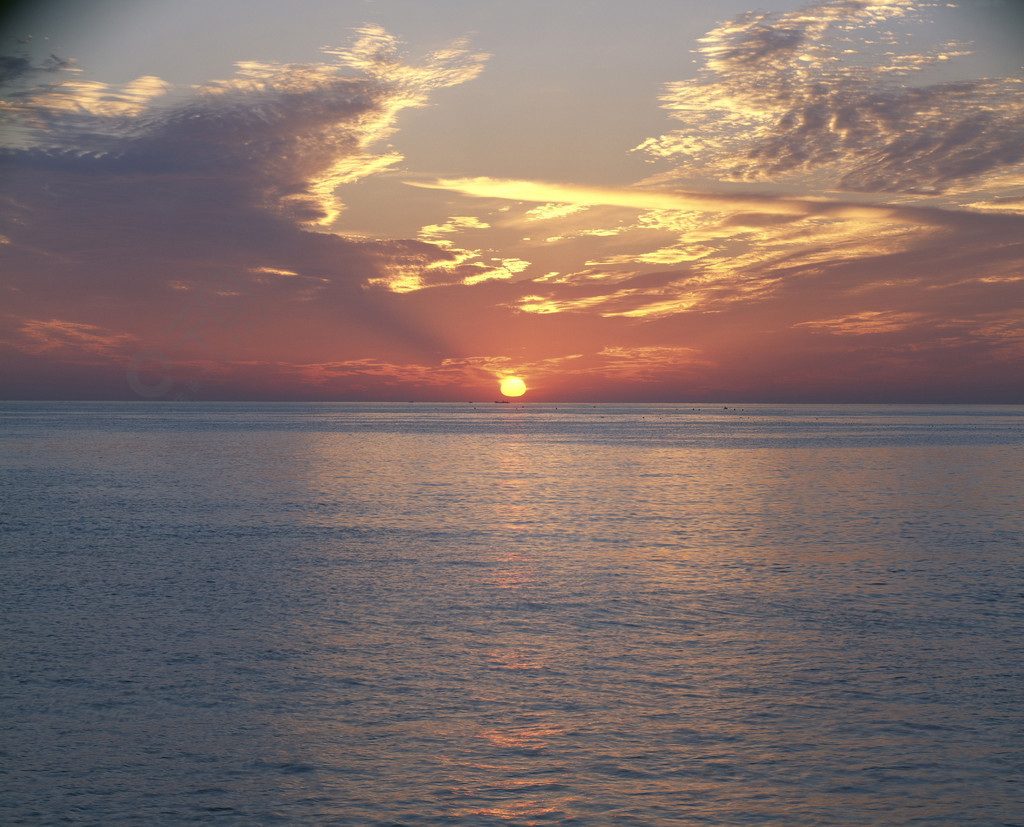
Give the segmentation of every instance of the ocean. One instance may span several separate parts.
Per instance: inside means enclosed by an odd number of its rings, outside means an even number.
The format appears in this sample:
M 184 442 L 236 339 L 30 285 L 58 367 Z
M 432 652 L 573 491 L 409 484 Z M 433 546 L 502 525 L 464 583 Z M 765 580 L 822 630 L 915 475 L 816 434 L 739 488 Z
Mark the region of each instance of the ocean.
M 958 825 L 1024 825 L 1024 408 L 1013 406 L 143 403 L 0 402 L 0 629 L 0 823 L 7 825 Z

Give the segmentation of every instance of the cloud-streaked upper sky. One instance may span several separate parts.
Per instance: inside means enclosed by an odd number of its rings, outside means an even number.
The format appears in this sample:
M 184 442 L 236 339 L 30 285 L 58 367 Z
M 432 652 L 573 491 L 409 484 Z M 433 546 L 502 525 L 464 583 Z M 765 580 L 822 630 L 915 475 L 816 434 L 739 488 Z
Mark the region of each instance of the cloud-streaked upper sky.
M 231 0 L 38 2 L 7 12 L 0 42 L 0 392 L 3 398 L 491 400 L 502 377 L 520 375 L 530 400 L 827 401 L 1024 401 L 1024 9 L 1016 0 L 829 0 L 813 3 L 674 0 L 435 0 Z

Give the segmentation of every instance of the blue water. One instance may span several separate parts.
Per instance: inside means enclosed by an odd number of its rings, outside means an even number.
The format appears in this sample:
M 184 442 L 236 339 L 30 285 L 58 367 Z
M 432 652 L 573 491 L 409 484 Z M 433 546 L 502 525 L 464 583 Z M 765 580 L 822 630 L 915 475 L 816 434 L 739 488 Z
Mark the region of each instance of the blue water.
M 0 682 L 0 822 L 4 824 L 125 824 L 1024 825 L 1024 407 L 871 406 L 218 404 L 218 403 L 0 403 L 0 614 L 3 654 Z

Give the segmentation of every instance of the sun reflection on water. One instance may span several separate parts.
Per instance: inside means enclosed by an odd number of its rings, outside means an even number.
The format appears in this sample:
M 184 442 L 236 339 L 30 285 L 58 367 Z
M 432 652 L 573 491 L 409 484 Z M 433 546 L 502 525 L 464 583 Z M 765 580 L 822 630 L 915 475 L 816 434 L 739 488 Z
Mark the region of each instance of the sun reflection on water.
M 561 808 L 548 806 L 541 802 L 535 801 L 517 801 L 501 805 L 473 808 L 455 811 L 453 815 L 460 818 L 467 817 L 487 817 L 510 821 L 515 820 L 527 825 L 531 825 L 537 823 L 530 820 L 544 817 L 558 812 Z
M 274 504 L 277 524 L 304 522 L 293 549 L 238 572 L 247 594 L 282 601 L 281 617 L 297 620 L 269 673 L 280 690 L 308 700 L 289 716 L 267 715 L 266 726 L 291 731 L 292 765 L 333 776 L 356 819 L 387 806 L 396 819 L 414 797 L 434 817 L 456 823 L 608 823 L 608 809 L 633 801 L 653 823 L 668 807 L 700 801 L 704 816 L 788 823 L 784 811 L 792 787 L 827 775 L 853 778 L 848 787 L 806 792 L 802 805 L 863 801 L 869 788 L 894 807 L 901 804 L 872 781 L 906 792 L 914 772 L 930 795 L 941 795 L 931 770 L 906 769 L 904 747 L 952 740 L 978 780 L 999 744 L 971 723 L 971 690 L 987 681 L 1012 697 L 1003 636 L 978 632 L 1017 603 L 1013 593 L 971 612 L 971 583 L 964 584 L 964 553 L 1007 542 L 966 511 L 1007 515 L 1019 491 L 1020 467 L 994 448 L 944 454 L 917 447 L 790 445 L 784 450 L 741 443 L 732 423 L 701 422 L 704 430 L 723 429 L 716 444 L 694 443 L 688 420 L 638 448 L 629 424 L 602 441 L 592 436 L 523 437 L 525 415 L 498 421 L 486 436 L 352 431 L 310 434 L 303 453 L 285 444 Z M 1012 580 L 992 552 L 990 592 Z M 927 726 L 936 715 L 954 722 L 937 736 Z M 872 769 L 879 754 L 905 774 Z M 298 790 L 315 774 L 304 771 L 286 781 Z M 987 647 L 1003 657 L 1000 676 L 985 653 Z M 946 787 L 962 797 L 967 786 L 953 782 Z
M 575 796 L 567 793 L 567 768 L 559 763 L 548 766 L 536 766 L 523 778 L 524 761 L 534 762 L 538 759 L 551 759 L 552 740 L 565 736 L 564 727 L 547 725 L 485 728 L 476 734 L 476 739 L 484 742 L 485 750 L 478 758 L 476 765 L 465 768 L 469 774 L 478 775 L 484 770 L 485 777 L 480 784 L 464 787 L 457 791 L 457 796 L 481 803 L 454 809 L 452 816 L 459 818 L 492 818 L 534 825 L 534 820 L 572 811 L 576 808 Z

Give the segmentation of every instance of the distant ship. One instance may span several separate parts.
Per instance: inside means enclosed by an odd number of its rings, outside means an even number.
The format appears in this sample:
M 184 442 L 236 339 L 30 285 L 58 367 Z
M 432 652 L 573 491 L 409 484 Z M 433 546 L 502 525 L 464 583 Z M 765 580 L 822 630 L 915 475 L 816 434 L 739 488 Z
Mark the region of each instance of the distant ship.
M 509 400 L 494 400 L 495 404 L 509 404 Z

